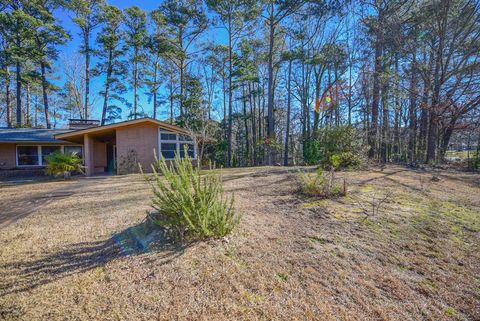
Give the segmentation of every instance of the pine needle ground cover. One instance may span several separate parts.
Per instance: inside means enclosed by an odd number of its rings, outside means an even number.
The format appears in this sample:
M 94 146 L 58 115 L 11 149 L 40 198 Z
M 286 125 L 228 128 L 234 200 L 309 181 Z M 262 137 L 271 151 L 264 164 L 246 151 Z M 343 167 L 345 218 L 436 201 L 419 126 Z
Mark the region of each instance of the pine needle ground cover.
M 349 190 L 348 196 L 331 199 L 312 198 L 296 193 L 295 177 L 299 168 L 267 168 L 222 170 L 225 193 L 235 193 L 237 207 L 243 214 L 241 222 L 227 238 L 208 240 L 185 246 L 164 242 L 155 247 L 148 247 L 150 240 L 142 228 L 146 211 L 150 210 L 151 191 L 140 175 L 134 175 L 24 184 L 3 184 L 0 188 L 0 320 L 333 320 L 480 320 L 480 247 L 480 176 L 476 174 L 441 171 L 414 171 L 400 167 L 389 167 L 367 171 L 338 173 L 338 178 L 347 178 Z M 391 192 L 380 208 L 372 214 L 372 204 Z

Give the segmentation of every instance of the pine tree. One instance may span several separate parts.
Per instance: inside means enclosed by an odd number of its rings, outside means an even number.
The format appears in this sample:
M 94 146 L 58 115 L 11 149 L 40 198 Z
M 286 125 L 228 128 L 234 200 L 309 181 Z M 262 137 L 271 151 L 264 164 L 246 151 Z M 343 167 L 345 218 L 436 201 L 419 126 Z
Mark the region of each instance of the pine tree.
M 145 81 L 149 89 L 149 93 L 153 99 L 153 118 L 156 119 L 158 114 L 158 93 L 161 85 L 160 74 L 162 69 L 161 67 L 161 63 L 170 51 L 174 50 L 171 44 L 168 40 L 168 36 L 166 33 L 166 25 L 165 18 L 161 11 L 157 9 L 152 11 L 150 14 L 150 18 L 152 26 L 153 32 L 149 37 L 146 47 L 147 47 L 147 62 L 148 66 L 147 71 L 148 79 Z
M 4 13 L 0 13 L 0 35 L 1 39 L 0 46 L 0 61 L 2 69 L 1 68 L 0 75 L 4 79 L 5 93 L 5 121 L 8 127 L 12 127 L 12 117 L 11 94 L 11 87 L 10 89 L 11 79 L 10 66 L 13 62 L 11 57 L 12 35 L 13 35 L 12 28 L 13 24 L 11 21 L 10 16 Z
M 41 21 L 39 21 L 28 13 L 28 9 L 34 4 L 25 0 L 18 0 L 10 1 L 2 0 L 1 5 L 4 9 L 0 14 L 0 20 L 4 26 L 4 39 L 9 42 L 8 46 L 7 55 L 9 59 L 15 65 L 16 83 L 16 126 L 20 128 L 23 124 L 22 117 L 22 99 L 23 95 L 22 88 L 22 69 L 25 62 L 32 59 L 34 52 L 33 34 L 36 29 L 41 26 Z
M 88 120 L 90 113 L 90 103 L 89 99 L 90 93 L 90 76 L 91 69 L 90 62 L 94 46 L 90 44 L 91 37 L 94 31 L 102 22 L 102 8 L 105 4 L 104 0 L 70 0 L 68 3 L 68 8 L 75 14 L 73 20 L 80 29 L 80 34 L 82 37 L 82 41 L 81 50 L 85 57 L 85 99 L 83 117 Z
M 196 39 L 206 30 L 207 26 L 208 20 L 203 9 L 203 3 L 199 0 L 167 0 L 158 8 L 165 18 L 165 22 L 169 33 L 169 40 L 174 50 L 168 55 L 169 60 L 177 66 L 180 76 L 179 75 L 180 89 L 179 97 L 180 117 L 186 112 L 185 107 L 187 69 L 196 53 L 192 51 Z
M 47 72 L 52 68 L 52 61 L 58 58 L 58 46 L 66 43 L 70 38 L 70 36 L 55 17 L 53 12 L 58 6 L 57 2 L 53 0 L 45 0 L 41 1 L 33 2 L 28 11 L 32 16 L 36 17 L 41 24 L 37 27 L 33 36 L 34 38 L 35 52 L 33 60 L 40 66 L 40 79 L 42 90 L 46 127 L 51 128 L 49 111 L 48 92 L 53 86 L 47 79 Z
M 104 96 L 102 112 L 101 123 L 103 126 L 107 121 L 109 122 L 119 118 L 121 113 L 121 108 L 115 105 L 109 104 L 112 98 L 123 102 L 121 95 L 126 89 L 121 80 L 122 75 L 126 74 L 126 68 L 124 62 L 121 61 L 121 58 L 124 54 L 125 49 L 122 45 L 122 40 L 124 35 L 121 29 L 123 24 L 124 18 L 123 12 L 116 6 L 107 5 L 103 7 L 102 20 L 104 24 L 97 38 L 97 42 L 99 45 L 98 56 L 100 60 L 96 67 L 96 73 L 101 74 L 105 74 L 105 85 L 104 90 L 100 93 Z
M 146 42 L 148 38 L 147 27 L 147 16 L 145 12 L 137 6 L 134 6 L 125 10 L 125 19 L 126 45 L 130 50 L 129 62 L 133 77 L 131 80 L 131 84 L 133 88 L 134 93 L 133 110 L 130 116 L 135 119 L 140 115 L 138 108 L 139 89 L 142 85 L 144 80 L 142 70 L 142 64 L 144 64 L 146 59 Z

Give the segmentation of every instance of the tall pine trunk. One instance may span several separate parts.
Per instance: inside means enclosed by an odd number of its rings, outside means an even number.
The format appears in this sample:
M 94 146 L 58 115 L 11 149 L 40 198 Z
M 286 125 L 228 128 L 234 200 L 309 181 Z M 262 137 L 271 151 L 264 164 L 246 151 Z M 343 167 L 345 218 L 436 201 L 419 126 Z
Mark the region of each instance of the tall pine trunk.
M 416 162 L 416 146 L 417 118 L 417 109 L 416 105 L 417 101 L 417 85 L 418 87 L 416 68 L 416 53 L 414 52 L 413 54 L 411 75 L 410 88 L 409 116 L 409 141 L 408 145 L 409 153 L 409 159 L 410 163 Z
M 21 127 L 22 123 L 22 102 L 21 98 L 22 90 L 21 69 L 21 65 L 20 62 L 17 62 L 16 65 L 16 123 L 18 127 Z
M 395 107 L 394 122 L 393 145 L 393 154 L 397 162 L 399 160 L 400 144 L 400 135 L 399 131 L 401 119 L 401 113 L 400 90 L 400 84 L 399 65 L 399 61 L 398 54 L 395 54 L 395 86 L 394 95 Z
M 335 109 L 335 125 L 338 126 L 340 125 L 340 108 L 339 103 L 340 99 L 339 94 L 339 87 L 337 82 L 339 77 L 338 70 L 338 66 L 339 65 L 335 64 L 334 68 L 334 72 L 335 96 L 335 103 L 334 107 Z
M 30 106 L 31 99 L 30 92 L 30 85 L 27 81 L 26 86 L 26 116 L 25 114 L 26 125 L 29 127 L 31 127 Z
M 158 66 L 158 62 L 156 62 L 154 67 L 154 71 L 153 90 L 153 118 L 156 119 L 157 117 L 157 76 Z
M 353 97 L 353 86 L 352 67 L 353 63 L 350 62 L 349 65 L 349 77 L 348 96 L 347 102 L 348 104 L 348 125 L 351 125 L 352 123 L 352 115 L 353 103 L 352 99 Z
M 180 55 L 179 61 L 180 67 L 179 65 L 180 73 L 180 99 L 179 104 L 180 114 L 181 118 L 184 114 L 184 105 L 185 83 L 185 61 L 184 57 L 183 52 Z M 183 29 L 180 25 L 178 35 L 179 47 L 183 50 Z
M 113 70 L 112 63 L 113 51 L 111 48 L 109 51 L 109 55 L 107 65 L 108 63 L 107 70 L 106 81 L 104 97 L 104 102 L 103 106 L 102 113 L 101 125 L 104 125 L 106 121 L 106 116 L 108 107 L 109 93 L 111 81 L 112 68 Z
M 37 128 L 38 126 L 38 97 L 36 96 L 34 96 L 35 100 L 34 107 L 34 127 Z
M 138 92 L 137 94 L 138 88 L 138 50 L 139 49 L 135 48 L 135 52 L 134 54 L 135 58 L 134 67 L 134 119 L 137 119 L 137 108 Z
M 18 127 L 21 127 L 22 123 L 22 102 L 21 98 L 22 94 L 22 88 L 21 67 L 22 69 L 21 63 L 18 57 L 17 56 L 16 63 L 16 123 Z M 21 37 L 19 33 L 17 31 L 16 40 L 16 44 L 17 48 L 21 48 Z M 18 31 L 20 28 L 20 24 L 18 19 L 16 21 L 16 25 Z
M 378 134 L 378 121 L 380 98 L 380 88 L 382 65 L 383 41 L 383 32 L 381 28 L 383 24 L 383 12 L 381 8 L 379 8 L 378 19 L 379 25 L 377 28 L 375 38 L 375 53 L 374 57 L 375 61 L 374 63 L 373 96 L 371 112 L 371 120 L 369 138 L 369 142 L 370 148 L 369 153 L 369 157 L 372 158 L 376 156 L 376 150 Z
M 252 88 L 251 83 L 250 81 L 248 84 L 249 97 L 250 111 L 251 117 L 252 139 L 252 164 L 255 166 L 257 162 L 257 157 L 256 153 L 257 147 L 256 116 L 256 101 L 255 97 L 252 92 Z
M 285 140 L 284 161 L 284 166 L 288 166 L 288 160 L 289 152 L 288 154 L 289 146 L 290 127 L 291 111 L 291 80 L 292 64 L 292 60 L 289 60 L 288 68 L 287 89 L 287 112 L 286 129 Z
M 389 90 L 388 81 L 383 81 L 381 93 L 382 99 L 382 127 L 381 148 L 381 162 L 385 164 L 387 162 L 388 158 L 389 134 Z
M 40 64 L 41 70 L 42 90 L 44 107 L 44 111 L 45 117 L 46 126 L 49 130 L 51 128 L 48 98 L 48 84 L 46 78 L 46 65 L 44 61 L 41 61 Z
M 436 154 L 438 135 L 438 117 L 437 110 L 439 106 L 440 102 L 440 59 L 441 49 L 437 50 L 440 52 L 437 56 L 435 60 L 434 83 L 432 95 L 432 103 L 429 112 L 429 125 L 427 143 L 427 148 L 426 163 L 436 162 Z M 442 40 L 439 45 L 440 49 L 441 47 Z
M 444 47 L 447 30 L 447 25 L 448 13 L 450 6 L 450 2 L 447 1 L 441 9 L 443 14 L 441 22 L 439 25 L 438 46 L 435 53 L 434 78 L 432 96 L 432 103 L 429 112 L 430 117 L 428 134 L 427 147 L 426 163 L 437 162 L 437 142 L 439 138 L 438 135 L 438 124 L 439 120 L 438 109 L 441 102 L 440 99 L 440 94 L 442 83 L 443 85 L 444 66 L 442 65 L 444 52 Z
M 88 29 L 85 33 L 84 37 L 85 53 L 85 104 L 84 109 L 85 107 L 84 115 L 85 119 L 89 119 L 89 103 L 90 81 L 90 58 L 89 37 L 89 33 Z
M 243 96 L 242 100 L 243 108 L 244 128 L 245 132 L 245 145 L 246 143 L 245 150 L 245 158 L 248 163 L 245 164 L 250 165 L 252 164 L 249 161 L 251 153 L 250 152 L 250 143 L 249 130 L 248 123 L 247 110 L 246 106 L 247 102 L 245 86 L 245 84 L 242 84 L 242 90 Z
M 6 119 L 7 127 L 11 128 L 12 126 L 12 115 L 11 104 L 10 97 L 11 99 L 10 84 L 10 72 L 9 67 L 7 63 L 6 62 L 4 67 L 5 73 L 5 93 L 6 113 Z
M 174 88 L 173 73 L 170 77 L 169 89 L 170 107 L 170 124 L 173 124 L 174 112 Z
M 317 73 L 314 66 L 315 86 L 315 96 L 314 101 L 316 107 L 316 104 L 320 103 L 320 99 L 321 81 L 321 76 L 319 72 Z M 314 115 L 313 133 L 316 134 L 319 128 L 320 113 L 320 109 L 319 112 L 315 112 Z M 291 64 L 289 61 L 289 78 L 290 76 L 290 72 Z M 291 84 L 287 84 L 288 87 Z M 287 91 L 289 91 L 288 88 Z M 286 98 L 289 99 L 291 98 Z
M 267 102 L 268 122 L 267 135 L 269 139 L 274 139 L 274 113 L 273 80 L 273 59 L 274 43 L 275 31 L 274 8 L 274 1 L 271 1 L 270 9 L 269 24 L 269 40 L 268 63 L 268 83 L 267 94 L 268 104 Z M 272 165 L 273 160 L 272 155 L 272 149 L 268 146 L 268 164 Z
M 225 78 L 226 77 L 222 77 L 223 100 L 223 132 L 224 130 L 223 135 L 225 140 L 228 140 L 228 136 L 227 117 L 227 87 L 227 82 Z
M 228 32 L 229 66 L 228 93 L 228 129 L 227 134 L 228 132 L 227 163 L 228 167 L 232 167 L 232 132 L 233 120 L 232 116 L 233 112 L 233 90 L 232 86 L 233 68 L 233 50 L 232 45 L 233 47 L 232 36 L 232 18 L 229 14 L 228 21 Z

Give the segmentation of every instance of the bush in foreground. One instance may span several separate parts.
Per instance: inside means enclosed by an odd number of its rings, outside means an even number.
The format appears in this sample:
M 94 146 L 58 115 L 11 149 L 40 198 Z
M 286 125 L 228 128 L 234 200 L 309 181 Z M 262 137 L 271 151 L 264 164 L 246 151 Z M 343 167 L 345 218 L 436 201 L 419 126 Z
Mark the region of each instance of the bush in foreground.
M 175 236 L 181 239 L 201 239 L 213 237 L 222 237 L 230 233 L 239 222 L 240 217 L 236 213 L 234 207 L 234 197 L 228 198 L 224 195 L 221 176 L 214 171 L 210 171 L 202 176 L 199 168 L 193 166 L 190 158 L 180 158 L 177 154 L 172 163 L 168 165 L 163 157 L 152 166 L 154 179 L 150 180 L 149 176 L 145 175 L 145 179 L 150 185 L 154 194 L 152 207 L 156 209 L 157 213 L 148 215 L 153 223 L 173 232 Z
M 65 179 L 69 178 L 72 172 L 78 172 L 83 173 L 82 159 L 75 153 L 69 153 L 55 152 L 45 157 L 47 162 L 46 173 L 50 175 L 58 176 L 63 175 Z

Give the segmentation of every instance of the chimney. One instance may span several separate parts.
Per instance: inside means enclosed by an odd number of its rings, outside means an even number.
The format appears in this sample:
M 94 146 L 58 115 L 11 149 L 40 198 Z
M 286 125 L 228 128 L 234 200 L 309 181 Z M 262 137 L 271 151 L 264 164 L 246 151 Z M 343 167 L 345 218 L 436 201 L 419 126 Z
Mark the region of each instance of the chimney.
M 76 130 L 84 129 L 88 128 L 97 127 L 100 125 L 100 121 L 98 120 L 78 119 L 69 119 L 69 129 Z

